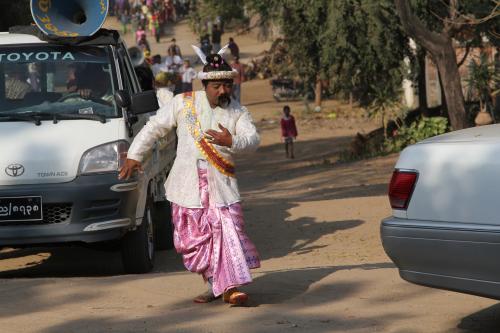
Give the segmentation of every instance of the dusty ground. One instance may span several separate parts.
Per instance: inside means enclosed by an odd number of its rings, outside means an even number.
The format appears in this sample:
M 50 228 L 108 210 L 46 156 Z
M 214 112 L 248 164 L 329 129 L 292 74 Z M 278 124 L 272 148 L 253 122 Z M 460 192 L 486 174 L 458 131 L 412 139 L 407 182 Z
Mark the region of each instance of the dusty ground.
M 368 131 L 376 126 L 362 117 L 348 120 L 342 116 L 346 107 L 333 101 L 326 102 L 326 112 L 336 111 L 340 117 L 334 120 L 317 119 L 319 115 L 302 113 L 304 106 L 297 102 L 291 103 L 292 110 L 299 119 L 299 139 L 296 145 L 297 159 L 285 160 L 278 127 L 279 113 L 283 105 L 273 101 L 267 81 L 250 81 L 243 85 L 243 102 L 250 108 L 262 134 L 262 146 L 256 153 L 240 158 L 238 171 L 245 208 L 248 233 L 254 240 L 262 255 L 262 267 L 254 272 L 255 282 L 244 289 L 252 296 L 250 306 L 245 308 L 231 308 L 221 302 L 204 305 L 193 304 L 191 298 L 205 289 L 200 277 L 185 271 L 178 255 L 173 251 L 158 252 L 156 271 L 145 275 L 122 275 L 119 254 L 79 248 L 6 249 L 0 253 L 0 332 L 249 332 L 498 332 L 500 308 L 496 301 L 416 286 L 402 281 L 393 265 L 383 252 L 379 237 L 379 221 L 390 214 L 386 189 L 397 155 L 348 163 L 337 163 L 338 154 L 349 142 L 356 131 Z M 186 54 L 190 36 L 184 24 L 175 31 Z M 249 43 L 243 49 L 251 55 L 256 43 L 250 35 L 236 38 Z

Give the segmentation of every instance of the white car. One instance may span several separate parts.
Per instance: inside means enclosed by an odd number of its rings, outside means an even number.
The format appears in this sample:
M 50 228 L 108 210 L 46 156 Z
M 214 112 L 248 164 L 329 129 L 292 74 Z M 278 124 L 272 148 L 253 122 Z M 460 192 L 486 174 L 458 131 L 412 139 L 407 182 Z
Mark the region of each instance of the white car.
M 428 139 L 404 149 L 396 165 L 389 188 L 389 196 L 394 215 L 383 220 L 381 226 L 381 237 L 385 251 L 398 268 L 402 278 L 413 283 L 493 298 L 500 299 L 500 266 L 496 256 L 500 251 L 500 125 L 492 125 L 453 132 Z

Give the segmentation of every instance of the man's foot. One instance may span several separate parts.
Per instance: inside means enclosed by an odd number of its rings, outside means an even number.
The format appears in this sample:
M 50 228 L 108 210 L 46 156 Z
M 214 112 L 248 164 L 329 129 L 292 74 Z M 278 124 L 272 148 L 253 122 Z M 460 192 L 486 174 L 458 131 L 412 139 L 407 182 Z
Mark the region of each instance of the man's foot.
M 208 303 L 213 301 L 217 299 L 219 297 L 215 297 L 212 292 L 207 291 L 207 292 L 204 293 L 199 295 L 192 300 L 196 303 Z
M 224 302 L 234 305 L 244 305 L 246 304 L 248 300 L 248 296 L 247 294 L 237 290 L 238 289 L 231 289 L 223 294 L 223 298 Z

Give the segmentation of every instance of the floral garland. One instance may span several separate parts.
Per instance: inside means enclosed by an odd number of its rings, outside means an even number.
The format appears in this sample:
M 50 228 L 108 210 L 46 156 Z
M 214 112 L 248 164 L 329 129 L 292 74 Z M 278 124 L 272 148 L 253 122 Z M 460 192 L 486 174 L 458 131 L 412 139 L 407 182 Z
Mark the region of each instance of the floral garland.
M 184 94 L 184 107 L 183 111 L 187 122 L 187 127 L 193 138 L 196 145 L 202 154 L 217 170 L 223 174 L 231 177 L 235 177 L 235 165 L 223 158 L 214 146 L 207 141 L 201 128 L 201 125 L 197 117 L 194 105 L 194 96 L 191 91 Z

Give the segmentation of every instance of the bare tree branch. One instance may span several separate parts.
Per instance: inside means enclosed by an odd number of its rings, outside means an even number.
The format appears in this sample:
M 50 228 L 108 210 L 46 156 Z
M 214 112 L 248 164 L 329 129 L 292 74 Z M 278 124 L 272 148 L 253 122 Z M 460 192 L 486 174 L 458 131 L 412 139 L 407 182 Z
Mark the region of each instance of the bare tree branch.
M 471 48 L 469 43 L 466 43 L 465 48 L 466 48 L 465 51 L 463 58 L 457 63 L 458 68 L 459 67 L 463 66 L 462 65 L 465 61 L 469 54 L 470 50 L 470 48 Z
M 434 13 L 432 14 L 435 16 L 446 24 L 463 25 L 478 25 L 500 16 L 500 0 L 494 0 L 495 6 L 489 14 L 484 17 L 480 18 L 476 18 L 472 16 L 459 13 L 458 11 L 455 13 L 456 17 L 443 18 L 438 15 Z M 454 7 L 450 7 L 451 10 Z

